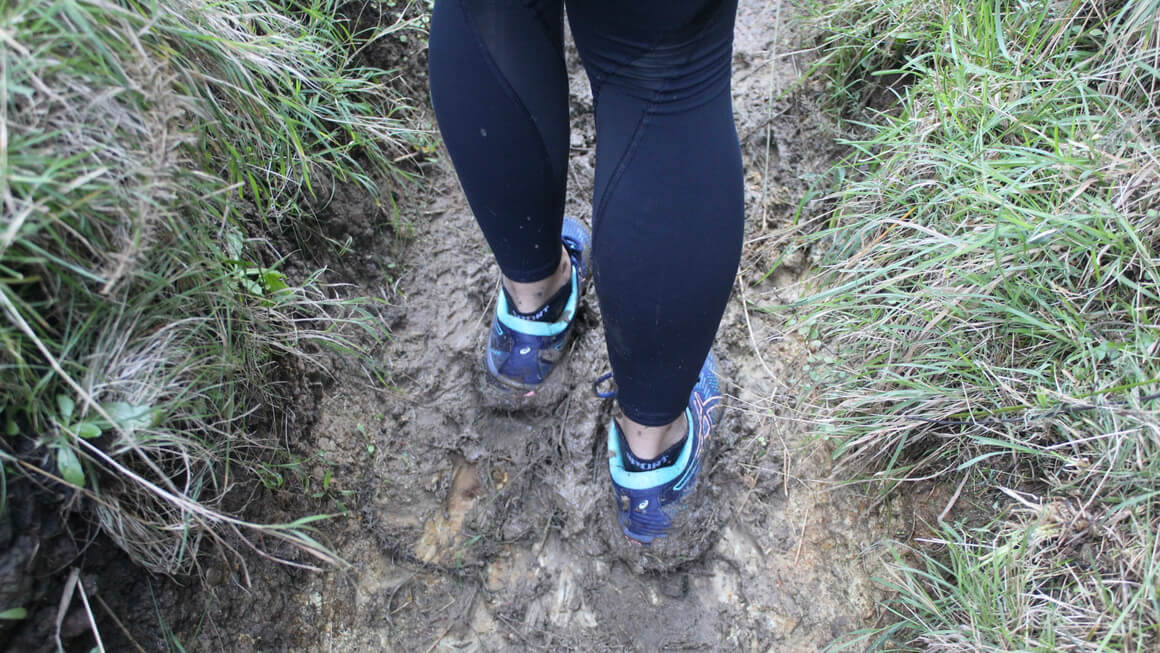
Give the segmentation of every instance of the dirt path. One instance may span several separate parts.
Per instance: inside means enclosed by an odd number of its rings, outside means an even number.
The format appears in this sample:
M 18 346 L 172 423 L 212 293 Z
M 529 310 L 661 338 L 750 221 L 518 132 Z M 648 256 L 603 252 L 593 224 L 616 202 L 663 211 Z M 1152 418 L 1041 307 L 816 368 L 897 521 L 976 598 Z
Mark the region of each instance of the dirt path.
M 271 565 L 257 569 L 253 590 L 237 589 L 237 569 L 219 568 L 214 607 L 181 628 L 184 645 L 201 650 L 446 651 L 555 650 L 819 650 L 833 638 L 875 620 L 877 594 L 870 580 L 895 522 L 855 489 L 837 489 L 827 481 L 827 456 L 811 443 L 794 384 L 807 353 L 799 337 L 782 331 L 783 316 L 744 311 L 744 302 L 777 303 L 790 297 L 805 257 L 791 255 L 774 275 L 765 274 L 782 253 L 774 229 L 789 223 L 812 175 L 822 172 L 836 151 L 806 87 L 770 103 L 798 77 L 786 6 L 743 0 L 737 31 L 735 93 L 738 126 L 746 156 L 749 236 L 741 276 L 718 338 L 731 399 L 715 460 L 700 491 L 705 530 L 675 551 L 628 546 L 614 529 L 602 435 L 611 406 L 591 395 L 590 382 L 607 368 L 593 296 L 581 316 L 581 332 L 563 375 L 567 385 L 530 412 L 510 414 L 485 408 L 478 393 L 480 351 L 498 274 L 449 171 L 438 172 L 434 192 L 415 218 L 417 232 L 388 278 L 367 281 L 364 293 L 390 296 L 393 339 L 382 352 L 389 387 L 349 369 L 328 389 L 309 443 L 317 449 L 310 475 L 337 479 L 329 492 L 353 512 L 326 527 L 350 570 L 313 575 Z M 594 144 L 587 82 L 577 73 L 573 83 L 573 154 L 569 211 L 588 221 Z

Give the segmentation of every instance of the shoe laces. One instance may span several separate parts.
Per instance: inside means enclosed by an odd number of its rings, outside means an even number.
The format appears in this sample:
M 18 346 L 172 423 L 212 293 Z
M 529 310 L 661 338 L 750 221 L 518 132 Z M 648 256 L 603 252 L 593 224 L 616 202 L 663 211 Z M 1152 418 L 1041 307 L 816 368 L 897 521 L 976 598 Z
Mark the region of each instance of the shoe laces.
M 613 398 L 617 395 L 617 390 L 612 372 L 608 372 L 599 376 L 592 384 L 593 392 L 598 398 L 604 399 Z M 600 389 L 602 385 L 607 385 L 609 389 L 605 390 Z

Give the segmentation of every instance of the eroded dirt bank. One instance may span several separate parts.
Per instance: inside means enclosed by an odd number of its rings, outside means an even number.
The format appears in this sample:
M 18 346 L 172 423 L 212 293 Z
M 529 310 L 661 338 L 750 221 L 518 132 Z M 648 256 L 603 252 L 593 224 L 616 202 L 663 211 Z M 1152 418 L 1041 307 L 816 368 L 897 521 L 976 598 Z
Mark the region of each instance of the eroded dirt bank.
M 703 529 L 671 546 L 648 549 L 629 545 L 615 532 L 602 443 L 610 405 L 591 394 L 590 382 L 607 369 L 594 297 L 589 296 L 578 340 L 558 387 L 530 411 L 511 413 L 488 408 L 478 392 L 480 351 L 498 276 L 452 175 L 445 165 L 434 173 L 435 189 L 411 209 L 416 232 L 393 267 L 361 280 L 363 294 L 385 297 L 392 340 L 382 349 L 383 375 L 377 379 L 351 363 L 341 364 L 325 393 L 316 425 L 293 446 L 306 457 L 314 489 L 329 475 L 326 496 L 351 512 L 323 527 L 351 568 L 318 575 L 255 561 L 251 589 L 241 589 L 240 569 L 215 561 L 209 575 L 215 584 L 189 618 L 173 625 L 187 650 L 456 651 L 549 650 L 819 650 L 836 637 L 876 620 L 877 591 L 870 580 L 897 525 L 887 505 L 873 507 L 863 492 L 827 481 L 828 457 L 813 442 L 797 383 L 808 351 L 800 336 L 783 330 L 784 315 L 745 310 L 748 304 L 778 304 L 790 299 L 807 257 L 799 253 L 784 259 L 774 274 L 766 274 L 784 252 L 778 229 L 789 223 L 813 176 L 822 173 L 838 152 L 814 102 L 816 88 L 791 88 L 800 71 L 788 5 L 744 0 L 738 20 L 734 87 L 737 122 L 746 158 L 748 238 L 739 281 L 718 338 L 730 404 L 711 468 L 703 478 L 697 515 Z M 583 75 L 574 74 L 570 212 L 588 221 L 594 150 L 590 98 Z M 353 203 L 346 208 L 354 225 L 374 219 L 375 209 Z M 180 592 L 167 591 L 162 606 L 180 602 Z

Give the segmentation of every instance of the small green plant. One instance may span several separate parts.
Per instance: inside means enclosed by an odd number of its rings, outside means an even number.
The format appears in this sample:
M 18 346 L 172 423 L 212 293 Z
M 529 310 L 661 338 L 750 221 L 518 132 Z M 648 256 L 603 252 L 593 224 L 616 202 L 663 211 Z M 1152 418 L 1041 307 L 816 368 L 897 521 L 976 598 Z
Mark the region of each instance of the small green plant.
M 373 457 L 376 451 L 376 447 L 369 433 L 363 424 L 360 423 L 356 425 L 356 429 L 362 437 L 364 444 L 366 453 L 368 457 Z

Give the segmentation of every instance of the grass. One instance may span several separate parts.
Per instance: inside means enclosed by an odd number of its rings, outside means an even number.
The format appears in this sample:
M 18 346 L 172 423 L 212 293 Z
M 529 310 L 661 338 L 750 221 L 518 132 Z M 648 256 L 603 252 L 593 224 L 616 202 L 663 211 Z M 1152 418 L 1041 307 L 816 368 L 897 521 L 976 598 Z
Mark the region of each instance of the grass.
M 858 634 L 835 648 L 959 651 L 1138 651 L 1160 646 L 1157 576 L 1160 565 L 1160 314 L 1160 3 L 1150 0 L 1120 2 L 1004 2 L 965 0 L 852 0 L 815 6 L 812 19 L 824 36 L 817 72 L 829 80 L 830 106 L 848 119 L 854 132 L 827 228 L 805 238 L 821 258 L 815 293 L 805 301 L 799 327 L 826 344 L 812 363 L 813 393 L 826 417 L 822 426 L 842 470 L 877 480 L 885 492 L 917 479 L 937 479 L 961 490 L 957 504 L 933 538 L 905 545 L 887 585 L 895 591 L 888 624 Z
M 378 193 L 380 180 L 401 178 L 392 161 L 413 152 L 424 137 L 405 126 L 407 103 L 391 91 L 392 72 L 359 65 L 358 47 L 412 27 L 407 21 L 353 35 L 332 0 L 131 1 L 55 0 L 6 3 L 0 15 L 0 166 L 0 426 L 0 450 L 10 483 L 20 479 L 79 491 L 100 528 L 149 570 L 172 574 L 193 572 L 206 539 L 230 550 L 256 545 L 258 533 L 299 546 L 326 562 L 335 559 L 314 537 L 311 516 L 286 524 L 257 524 L 242 519 L 246 506 L 225 502 L 232 491 L 255 483 L 271 452 L 283 448 L 276 427 L 287 390 L 277 381 L 302 366 L 318 365 L 321 350 L 350 347 L 338 329 L 358 316 L 316 273 L 296 280 L 279 269 L 284 257 L 265 235 L 298 228 L 342 181 Z M 271 428 L 254 429 L 258 419 L 275 421 Z

